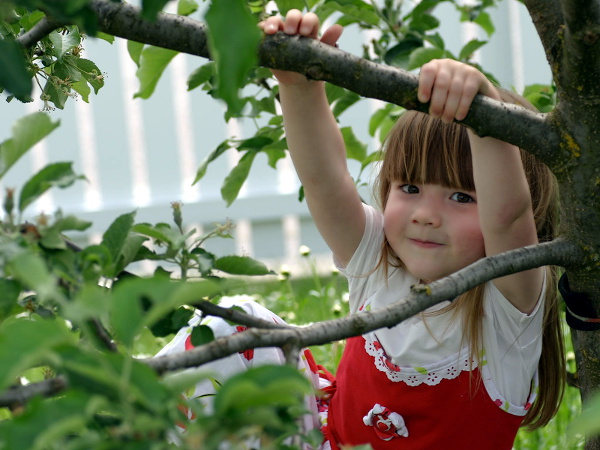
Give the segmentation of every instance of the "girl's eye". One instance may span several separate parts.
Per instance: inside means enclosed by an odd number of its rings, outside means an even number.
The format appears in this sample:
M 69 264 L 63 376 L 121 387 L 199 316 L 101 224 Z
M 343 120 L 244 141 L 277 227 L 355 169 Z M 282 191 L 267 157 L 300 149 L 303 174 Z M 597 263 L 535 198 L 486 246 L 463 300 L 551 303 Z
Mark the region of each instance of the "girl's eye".
M 414 194 L 419 193 L 419 189 L 417 186 L 410 184 L 404 184 L 400 186 L 400 189 L 404 192 L 410 194 Z
M 470 203 L 475 202 L 475 199 L 471 196 L 465 193 L 459 192 L 455 192 L 457 193 L 452 194 L 451 199 L 459 203 Z

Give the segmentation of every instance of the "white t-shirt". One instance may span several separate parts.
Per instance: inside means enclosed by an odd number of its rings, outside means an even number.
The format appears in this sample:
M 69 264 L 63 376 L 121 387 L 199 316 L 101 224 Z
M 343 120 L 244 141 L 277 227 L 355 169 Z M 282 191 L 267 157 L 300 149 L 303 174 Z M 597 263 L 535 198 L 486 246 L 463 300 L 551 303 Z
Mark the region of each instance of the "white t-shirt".
M 501 294 L 491 281 L 485 284 L 483 305 L 484 319 L 482 330 L 484 353 L 480 369 L 485 386 L 492 398 L 504 398 L 506 410 L 515 414 L 525 414 L 524 405 L 534 400 L 537 368 L 541 352 L 542 336 L 543 301 L 539 301 L 534 311 L 528 315 L 519 311 Z M 386 328 L 364 336 L 367 342 L 377 340 L 393 363 L 402 368 L 400 373 L 417 375 L 403 380 L 412 385 L 421 383 L 434 384 L 445 378 L 454 378 L 460 371 L 470 369 L 464 358 L 469 352 L 462 337 L 463 325 L 459 314 L 453 319 L 450 311 L 436 315 L 416 315 L 390 329 Z M 383 267 L 372 273 L 379 259 L 383 237 L 383 215 L 372 207 L 364 205 L 366 220 L 365 232 L 355 253 L 346 268 L 338 268 L 348 278 L 350 297 L 350 311 L 355 314 L 361 309 L 375 309 L 387 306 L 408 296 L 411 285 L 418 284 L 418 280 L 400 268 L 388 267 L 387 284 Z M 447 306 L 451 302 L 442 302 L 426 311 L 434 311 Z M 540 299 L 544 296 L 544 286 Z

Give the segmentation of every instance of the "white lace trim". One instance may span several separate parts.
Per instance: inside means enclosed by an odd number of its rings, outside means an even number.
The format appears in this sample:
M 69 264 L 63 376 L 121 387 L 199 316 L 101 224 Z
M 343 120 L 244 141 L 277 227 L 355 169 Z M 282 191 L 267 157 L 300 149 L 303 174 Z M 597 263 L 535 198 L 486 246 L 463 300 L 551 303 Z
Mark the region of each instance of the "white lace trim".
M 454 379 L 464 371 L 469 371 L 478 366 L 475 360 L 470 365 L 468 348 L 463 348 L 458 354 L 445 359 L 437 363 L 421 367 L 401 367 L 394 364 L 385 352 L 374 333 L 365 334 L 365 351 L 374 358 L 374 363 L 377 369 L 385 374 L 391 382 L 403 382 L 409 386 L 417 386 L 423 384 L 431 386 L 439 384 L 443 379 Z M 480 374 L 489 397 L 500 408 L 513 415 L 522 416 L 526 415 L 536 398 L 539 390 L 538 372 L 536 371 L 533 378 L 531 392 L 525 405 L 516 405 L 509 402 L 500 394 L 493 382 L 485 354 L 481 355 Z
M 366 352 L 374 358 L 374 362 L 377 369 L 386 374 L 387 378 L 393 382 L 403 382 L 410 386 L 417 386 L 424 383 L 431 386 L 439 384 L 443 379 L 453 379 L 459 376 L 460 372 L 472 370 L 477 366 L 476 361 L 470 361 L 468 348 L 462 349 L 459 353 L 434 364 L 428 365 L 421 367 L 402 367 L 395 365 L 387 355 L 374 333 L 369 333 L 364 335 Z

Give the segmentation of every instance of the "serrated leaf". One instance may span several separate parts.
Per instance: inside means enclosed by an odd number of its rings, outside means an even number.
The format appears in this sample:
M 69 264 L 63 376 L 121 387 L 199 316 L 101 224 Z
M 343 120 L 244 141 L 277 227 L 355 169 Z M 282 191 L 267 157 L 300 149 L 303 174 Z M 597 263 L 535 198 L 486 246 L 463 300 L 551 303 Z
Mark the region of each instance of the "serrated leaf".
M 237 197 L 240 190 L 247 178 L 254 159 L 257 153 L 253 151 L 247 151 L 240 159 L 238 163 L 230 172 L 226 177 L 221 188 L 221 193 L 222 197 L 226 202 L 229 207 Z
M 236 114 L 240 113 L 244 105 L 239 96 L 239 91 L 245 84 L 247 75 L 250 69 L 256 66 L 258 59 L 257 50 L 261 38 L 261 34 L 255 20 L 247 9 L 245 0 L 220 0 L 212 2 L 205 16 L 208 29 L 210 51 L 217 67 L 217 84 L 215 95 L 225 101 L 231 114 Z M 233 22 L 236 27 L 230 27 Z
M 178 53 L 177 51 L 151 46 L 145 46 L 140 57 L 140 64 L 136 74 L 140 83 L 140 87 L 137 93 L 134 94 L 134 98 L 142 98 L 146 99 L 150 97 L 154 91 L 158 82 L 169 63 Z
M 19 201 L 19 211 L 23 212 L 25 208 L 36 200 L 51 187 L 65 188 L 70 186 L 77 180 L 86 178 L 73 172 L 71 162 L 60 162 L 47 165 L 41 170 L 26 182 L 21 191 Z
M 3 67 L 0 71 L 0 88 L 4 88 L 18 99 L 22 101 L 31 101 L 31 95 L 33 87 L 33 82 L 32 77 L 27 69 L 27 61 L 22 51 L 22 47 L 13 40 L 5 39 L 0 39 L 0 67 Z
M 247 256 L 241 256 L 231 255 L 233 256 L 228 256 L 217 258 L 214 263 L 214 268 L 229 274 L 240 275 L 264 275 L 273 274 L 273 271 L 269 270 L 263 263 Z
M 59 126 L 59 121 L 53 122 L 46 113 L 38 112 L 24 117 L 15 122 L 12 129 L 12 138 L 0 144 L 0 178 L 31 148 L 45 137 L 52 131 Z

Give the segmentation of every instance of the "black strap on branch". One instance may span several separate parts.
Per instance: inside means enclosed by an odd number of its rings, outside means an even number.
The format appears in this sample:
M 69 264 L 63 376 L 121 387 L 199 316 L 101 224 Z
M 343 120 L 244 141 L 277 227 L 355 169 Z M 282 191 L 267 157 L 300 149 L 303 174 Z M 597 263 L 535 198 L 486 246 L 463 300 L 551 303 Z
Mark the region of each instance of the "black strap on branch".
M 558 287 L 561 294 L 566 305 L 566 319 L 567 323 L 571 328 L 582 331 L 593 331 L 600 330 L 600 319 L 592 306 L 592 302 L 586 294 L 578 293 L 571 291 L 566 273 L 564 273 L 559 280 Z

